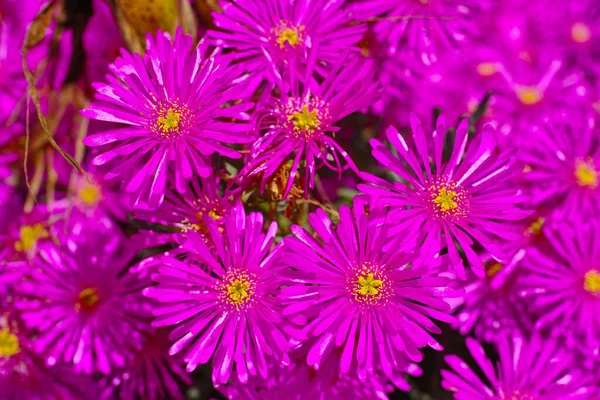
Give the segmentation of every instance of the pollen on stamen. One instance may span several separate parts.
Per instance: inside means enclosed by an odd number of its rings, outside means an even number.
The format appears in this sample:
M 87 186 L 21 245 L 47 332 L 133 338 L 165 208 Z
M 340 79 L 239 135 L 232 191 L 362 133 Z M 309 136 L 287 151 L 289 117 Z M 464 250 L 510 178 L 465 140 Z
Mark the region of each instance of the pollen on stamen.
M 153 113 L 150 117 L 151 122 L 150 129 L 155 135 L 164 139 L 174 139 L 186 134 L 189 128 L 192 115 L 188 107 L 184 103 L 183 105 L 179 104 L 175 101 L 163 104 L 159 104 L 155 109 Z
M 431 186 L 428 191 L 428 195 L 430 200 L 430 206 L 433 213 L 436 217 L 443 219 L 454 219 L 465 216 L 468 210 L 469 202 L 466 194 L 463 189 L 451 183 L 438 183 Z
M 302 44 L 304 40 L 304 27 L 300 25 L 296 26 L 291 24 L 286 21 L 281 21 L 278 25 L 271 30 L 271 34 L 273 35 L 274 41 L 279 47 L 281 49 L 285 49 L 287 44 L 293 48 L 297 45 Z
M 318 113 L 316 109 L 309 110 L 308 105 L 304 105 L 301 111 L 295 111 L 293 114 L 293 119 L 294 129 L 297 131 L 313 131 L 319 127 L 320 123 Z
M 307 140 L 315 135 L 320 133 L 327 125 L 329 116 L 329 112 L 327 104 L 317 98 L 314 98 L 308 101 L 298 98 L 290 98 L 288 102 L 285 106 L 280 108 L 280 125 L 292 136 L 296 138 L 303 138 Z
M 446 188 L 443 188 L 438 191 L 437 197 L 432 201 L 438 205 L 443 212 L 444 212 L 458 208 L 458 204 L 454 199 L 458 196 L 457 193 L 451 190 L 447 190 Z
M 216 287 L 221 304 L 235 308 L 238 311 L 252 305 L 256 299 L 256 277 L 251 273 L 244 271 L 229 271 L 221 282 L 218 283 Z
M 596 296 L 600 296 L 600 271 L 596 270 L 597 269 L 592 269 L 585 274 L 584 279 L 584 289 L 590 293 Z
M 177 112 L 172 109 L 168 109 L 166 115 L 158 118 L 158 122 L 161 128 L 164 133 L 177 131 L 179 127 L 179 123 L 181 119 L 181 113 Z
M 578 159 L 575 163 L 575 176 L 577 181 L 580 186 L 584 187 L 588 187 L 593 189 L 597 188 L 598 184 L 598 172 L 596 169 L 594 162 L 590 159 L 586 160 Z
M 17 354 L 20 352 L 20 343 L 18 338 L 15 334 L 11 333 L 8 328 L 2 328 L 0 331 L 0 358 L 8 358 Z
M 385 305 L 388 301 L 392 293 L 390 281 L 385 271 L 379 266 L 369 262 L 365 262 L 358 268 L 350 272 L 346 281 L 347 289 L 355 300 L 365 306 Z
M 516 89 L 516 94 L 518 98 L 523 104 L 528 105 L 534 105 L 538 103 L 542 100 L 543 96 L 542 92 L 538 88 L 534 86 L 521 86 Z

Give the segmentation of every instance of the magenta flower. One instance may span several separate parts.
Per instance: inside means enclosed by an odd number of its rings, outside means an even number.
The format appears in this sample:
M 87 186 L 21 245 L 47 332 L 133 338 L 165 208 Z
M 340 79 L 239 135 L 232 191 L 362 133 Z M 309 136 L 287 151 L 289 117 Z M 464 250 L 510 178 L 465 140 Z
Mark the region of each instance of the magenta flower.
M 579 224 L 572 226 L 556 221 L 554 226 L 543 231 L 555 251 L 533 248 L 528 250 L 527 255 L 523 260 L 524 275 L 521 284 L 521 295 L 532 300 L 531 310 L 538 315 L 535 328 L 549 333 L 553 336 L 560 336 L 565 338 L 568 345 L 576 347 L 589 357 L 597 357 L 600 344 L 600 319 L 598 319 L 597 310 L 600 305 L 600 266 L 598 262 L 600 249 L 597 244 L 600 239 L 600 227 L 593 220 L 591 224 Z
M 355 2 L 353 9 L 354 13 L 362 18 L 366 18 L 375 16 L 382 19 L 375 26 L 378 33 L 387 38 L 390 53 L 394 54 L 406 45 L 416 52 L 418 58 L 428 65 L 436 61 L 438 52 L 458 47 L 471 37 L 477 34 L 476 26 L 472 18 L 483 8 L 488 6 L 489 1 L 467 0 L 456 1 L 450 0 L 431 1 L 427 0 L 416 1 L 396 0 L 367 0 Z
M 166 399 L 181 400 L 185 398 L 181 390 L 180 383 L 190 386 L 192 382 L 191 377 L 185 372 L 181 358 L 168 356 L 168 340 L 166 331 L 161 329 L 149 335 L 145 340 L 143 347 L 136 351 L 133 357 L 123 369 L 101 381 L 102 389 L 101 399 L 106 400 L 112 399 L 133 400 L 140 399 L 157 400 Z
M 598 74 L 600 65 L 599 61 L 600 51 L 600 29 L 598 22 L 600 15 L 600 5 L 593 0 L 583 0 L 576 2 L 565 2 L 549 8 L 541 3 L 532 3 L 532 8 L 528 13 L 528 19 L 535 32 L 536 46 L 541 57 L 560 57 L 571 67 L 583 70 L 591 74 Z
M 234 59 L 242 63 L 252 75 L 261 77 L 264 75 L 273 82 L 280 82 L 282 67 L 292 64 L 301 71 L 315 68 L 323 74 L 327 71 L 326 67 L 336 64 L 339 57 L 348 49 L 359 50 L 357 46 L 365 29 L 365 25 L 353 23 L 349 13 L 344 7 L 343 2 L 331 0 L 298 0 L 294 1 L 268 0 L 240 0 L 219 2 L 224 11 L 213 14 L 215 25 L 221 30 L 209 30 L 207 34 L 216 46 L 237 50 L 233 55 Z
M 541 67 L 514 68 L 511 72 L 503 63 L 495 62 L 494 67 L 504 78 L 504 84 L 497 87 L 495 91 L 495 104 L 493 118 L 502 146 L 511 148 L 527 141 L 532 128 L 541 125 L 546 117 L 553 119 L 561 119 L 582 118 L 581 110 L 589 107 L 591 91 L 578 71 L 573 72 L 563 67 L 563 62 L 555 60 Z
M 163 264 L 152 277 L 159 285 L 145 289 L 145 294 L 163 303 L 154 309 L 154 326 L 176 325 L 169 337 L 175 342 L 168 353 L 176 354 L 187 348 L 184 358 L 188 373 L 212 359 L 214 383 L 226 383 L 230 378 L 234 369 L 239 380 L 247 383 L 249 376 L 259 375 L 265 378 L 268 372 L 267 361 L 272 360 L 288 365 L 289 359 L 286 353 L 288 345 L 283 329 L 282 307 L 279 292 L 281 285 L 280 273 L 285 266 L 281 259 L 280 245 L 269 253 L 277 231 L 277 224 L 272 221 L 266 234 L 261 233 L 264 223 L 262 215 L 256 212 L 246 216 L 242 206 L 238 204 L 226 218 L 223 233 L 215 222 L 208 220 L 207 227 L 216 250 L 213 255 L 200 235 L 192 230 L 184 247 L 191 254 L 183 262 L 169 257 L 163 258 Z
M 210 155 L 217 153 L 227 157 L 238 158 L 240 153 L 224 145 L 253 141 L 247 132 L 251 130 L 246 112 L 254 105 L 243 101 L 234 105 L 243 95 L 244 86 L 238 68 L 228 67 L 228 58 L 209 51 L 205 40 L 193 49 L 192 38 L 178 30 L 173 41 L 164 33 L 158 33 L 155 39 L 148 35 L 147 54 L 143 57 L 125 52 L 110 68 L 114 76 L 108 76 L 109 83 L 97 85 L 97 101 L 81 113 L 88 118 L 124 124 L 128 126 L 93 134 L 83 140 L 86 145 L 94 147 L 102 146 L 103 152 L 92 160 L 95 165 L 111 164 L 113 168 L 104 178 L 120 177 L 126 183 L 125 191 L 131 193 L 134 204 L 146 203 L 155 209 L 162 202 L 167 185 L 168 173 L 174 173 L 173 183 L 179 192 L 186 191 L 187 181 L 196 175 L 206 178 L 212 174 Z
M 526 166 L 526 173 L 522 176 L 527 183 L 533 205 L 544 206 L 554 210 L 555 216 L 560 219 L 585 221 L 591 218 L 600 218 L 600 144 L 597 130 L 593 117 L 588 117 L 580 123 L 545 120 L 543 125 L 538 128 L 534 128 L 529 140 L 523 144 L 518 156 Z
M 410 120 L 406 108 L 410 107 L 419 117 L 426 128 L 435 128 L 434 112 L 436 108 L 442 111 L 447 122 L 453 126 L 466 117 L 472 116 L 489 91 L 493 90 L 501 81 L 500 74 L 496 73 L 495 64 L 488 62 L 478 62 L 487 52 L 478 46 L 471 49 L 468 54 L 462 55 L 458 60 L 455 53 L 447 53 L 440 55 L 439 62 L 427 68 L 415 69 L 411 75 L 404 79 L 409 86 L 407 91 L 411 94 L 410 103 L 403 105 L 406 110 L 390 110 L 394 114 L 406 114 L 402 127 Z M 494 96 L 488 100 L 481 120 L 487 122 L 494 116 Z
M 384 167 L 401 178 L 393 184 L 369 174 L 363 174 L 364 179 L 375 185 L 359 185 L 359 189 L 372 196 L 374 204 L 390 207 L 390 218 L 395 224 L 394 232 L 405 230 L 414 236 L 422 255 L 421 262 L 429 263 L 443 248 L 447 248 L 451 264 L 460 279 L 465 279 L 465 271 L 457 245 L 462 248 L 471 267 L 476 274 L 483 276 L 484 267 L 480 257 L 473 251 L 474 246 L 481 245 L 496 258 L 501 259 L 507 257 L 495 243 L 495 239 L 517 240 L 522 237 L 515 232 L 512 222 L 523 218 L 529 213 L 519 209 L 518 204 L 525 200 L 520 191 L 509 180 L 521 171 L 515 165 L 514 153 L 507 152 L 496 154 L 495 130 L 487 124 L 473 139 L 468 140 L 468 120 L 463 120 L 457 128 L 451 155 L 447 160 L 443 153 L 447 133 L 443 116 L 438 118 L 437 127 L 431 138 L 425 135 L 418 118 L 414 114 L 411 118 L 412 139 L 414 144 L 409 145 L 392 125 L 387 129 L 387 137 L 399 154 L 395 157 L 387 147 L 376 139 L 372 139 L 373 155 Z
M 243 179 L 251 180 L 256 176 L 261 176 L 261 190 L 263 190 L 268 180 L 281 166 L 290 161 L 289 177 L 282 198 L 286 199 L 294 184 L 295 178 L 299 171 L 304 175 L 303 189 L 307 197 L 309 188 L 313 188 L 315 171 L 323 165 L 340 174 L 347 169 L 358 170 L 346 152 L 333 137 L 340 128 L 334 125 L 344 117 L 374 103 L 378 96 L 378 89 L 373 80 L 373 71 L 370 63 L 365 63 L 363 58 L 357 57 L 342 57 L 320 85 L 312 79 L 309 84 L 304 85 L 292 75 L 282 84 L 279 97 L 273 97 L 256 110 L 262 137 L 253 144 L 248 161 L 240 173 Z
M 487 357 L 481 344 L 472 338 L 466 338 L 466 344 L 473 358 L 484 375 L 484 380 L 456 355 L 447 356 L 446 361 L 452 370 L 442 370 L 442 388 L 454 393 L 454 398 L 458 400 L 509 399 L 522 400 L 597 399 L 598 391 L 594 376 L 578 369 L 575 358 L 555 340 L 534 335 L 529 341 L 520 336 L 505 336 L 498 339 L 497 346 L 500 361 L 496 362 Z
M 87 174 L 86 177 L 74 170 L 72 166 L 66 163 L 62 163 L 58 166 L 54 166 L 58 176 L 57 186 L 64 188 L 65 193 L 60 200 L 56 200 L 53 204 L 55 210 L 70 213 L 72 208 L 85 215 L 89 218 L 94 218 L 98 220 L 102 220 L 108 216 L 116 220 L 125 221 L 131 209 L 127 201 L 127 194 L 122 191 L 118 181 L 112 180 L 113 181 L 104 180 L 102 171 L 92 166 L 83 164 Z
M 469 273 L 466 281 L 455 280 L 457 286 L 464 289 L 464 295 L 453 301 L 453 308 L 457 309 L 455 322 L 453 327 L 459 330 L 460 334 L 466 336 L 472 331 L 478 339 L 489 342 L 504 334 L 527 334 L 533 330 L 533 322 L 528 310 L 529 302 L 519 297 L 519 278 L 522 274 L 522 268 L 518 264 L 526 251 L 520 250 L 506 265 L 497 262 L 488 256 L 484 258 L 486 273 L 483 278 Z
M 427 346 L 440 350 L 441 346 L 429 333 L 442 333 L 431 319 L 449 322 L 454 320 L 448 313 L 450 307 L 441 297 L 454 297 L 453 290 L 444 288 L 449 283 L 448 279 L 428 275 L 426 268 L 415 268 L 408 265 L 412 260 L 403 236 L 390 237 L 390 222 L 384 210 L 371 208 L 368 217 L 362 205 L 356 201 L 353 210 L 343 205 L 339 210 L 340 222 L 334 227 L 328 216 L 320 209 L 309 217 L 310 226 L 321 237 L 319 242 L 307 231 L 294 224 L 291 229 L 295 237 L 284 239 L 288 265 L 297 271 L 290 273 L 293 284 L 283 289 L 284 298 L 290 303 L 284 311 L 286 315 L 301 313 L 308 321 L 305 331 L 306 335 L 315 338 L 307 354 L 307 364 L 319 370 L 337 346 L 343 352 L 338 364 L 341 375 L 355 368 L 362 379 L 378 367 L 390 378 L 402 365 L 406 356 L 417 362 L 422 358 L 419 348 Z
M 139 348 L 143 338 L 143 332 L 149 329 L 148 320 L 148 303 L 140 291 L 149 284 L 126 271 L 135 253 L 119 232 L 113 231 L 101 236 L 88 224 L 73 228 L 73 235 L 63 243 L 69 244 L 62 249 L 51 243 L 41 245 L 38 254 L 32 261 L 32 268 L 27 280 L 23 279 L 15 288 L 15 306 L 20 312 L 26 326 L 36 330 L 35 349 L 47 355 L 46 362 L 50 365 L 62 362 L 73 363 L 77 372 L 92 373 L 97 371 L 107 374 L 116 367 L 122 367 L 133 350 Z M 92 235 L 86 238 L 78 238 L 76 231 L 81 235 Z

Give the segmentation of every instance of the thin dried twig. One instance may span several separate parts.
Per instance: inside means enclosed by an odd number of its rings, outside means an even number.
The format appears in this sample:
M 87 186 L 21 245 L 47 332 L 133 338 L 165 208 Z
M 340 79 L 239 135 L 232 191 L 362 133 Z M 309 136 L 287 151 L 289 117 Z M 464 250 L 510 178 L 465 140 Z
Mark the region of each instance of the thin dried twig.
M 25 183 L 30 195 L 32 198 L 34 203 L 37 203 L 36 195 L 34 193 L 30 184 L 28 172 L 28 168 L 27 164 L 29 152 L 30 132 L 30 122 L 29 124 L 30 116 L 30 108 L 29 106 L 30 96 L 29 92 L 26 97 L 27 98 L 26 111 L 26 120 L 25 124 L 26 130 L 25 144 L 24 155 L 23 167 L 24 169 Z
M 22 62 L 22 67 L 27 80 L 29 93 L 36 108 L 38 118 L 41 127 L 48 141 L 52 146 L 56 150 L 74 167 L 84 175 L 89 182 L 87 173 L 78 162 L 61 148 L 51 135 L 47 121 L 42 111 L 35 83 L 35 79 L 28 67 L 27 62 L 27 56 L 30 49 L 40 43 L 43 39 L 47 30 L 54 18 L 55 9 L 57 8 L 58 2 L 51 2 L 44 8 L 38 14 L 31 23 L 27 31 L 25 42 L 21 50 Z

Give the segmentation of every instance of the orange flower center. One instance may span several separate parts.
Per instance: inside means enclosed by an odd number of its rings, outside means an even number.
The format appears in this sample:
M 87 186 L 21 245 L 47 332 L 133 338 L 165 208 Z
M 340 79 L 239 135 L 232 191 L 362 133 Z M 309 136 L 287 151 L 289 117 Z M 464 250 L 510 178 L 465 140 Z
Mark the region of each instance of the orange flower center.
M 592 33 L 590 28 L 587 24 L 580 22 L 574 24 L 571 28 L 571 36 L 574 41 L 578 43 L 585 43 L 589 41 L 591 37 Z
M 92 309 L 99 299 L 98 292 L 97 294 L 97 289 L 93 288 L 87 288 L 82 290 L 79 294 L 79 300 L 77 304 L 77 308 Z
M 542 100 L 543 96 L 542 92 L 538 88 L 534 86 L 522 86 L 517 88 L 516 92 L 517 96 L 522 103 L 526 105 L 534 105 L 538 103 Z

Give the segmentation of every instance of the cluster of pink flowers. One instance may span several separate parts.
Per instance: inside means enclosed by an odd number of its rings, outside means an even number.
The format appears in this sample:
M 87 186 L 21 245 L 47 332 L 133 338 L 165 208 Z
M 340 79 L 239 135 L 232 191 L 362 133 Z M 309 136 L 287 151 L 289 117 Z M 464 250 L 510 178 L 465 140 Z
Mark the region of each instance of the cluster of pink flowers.
M 402 398 L 402 392 L 424 392 L 437 399 L 480 400 L 600 399 L 600 129 L 600 6 L 595 0 L 555 3 L 515 0 L 222 0 L 207 14 L 208 1 L 107 2 L 55 0 L 43 6 L 23 7 L 18 0 L 0 0 L 0 399 L 171 399 L 224 397 L 230 399 L 303 399 Z

